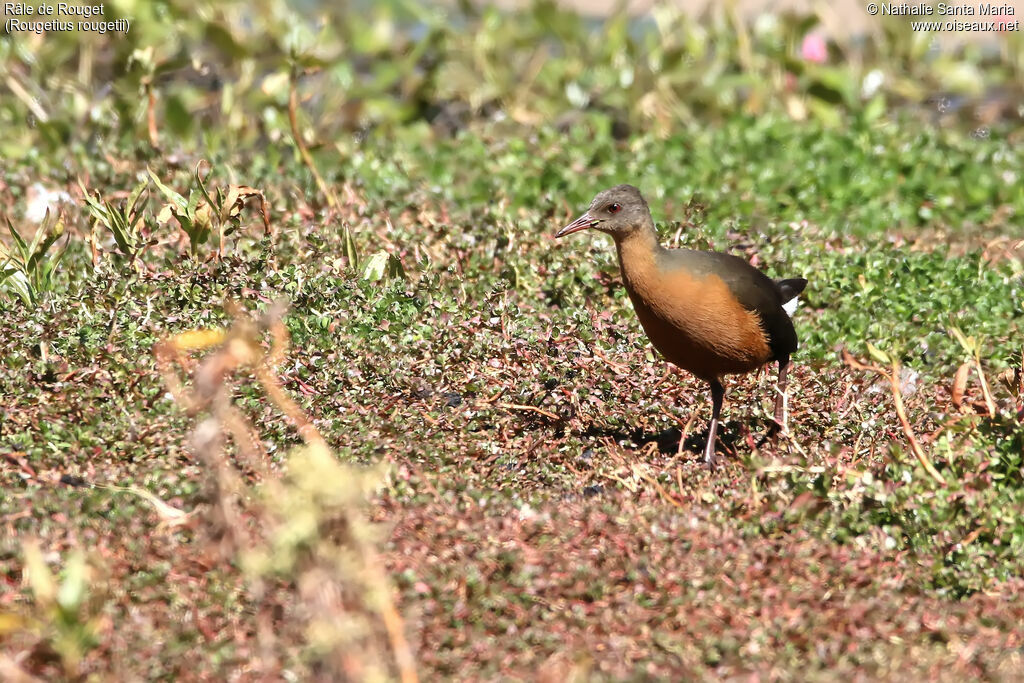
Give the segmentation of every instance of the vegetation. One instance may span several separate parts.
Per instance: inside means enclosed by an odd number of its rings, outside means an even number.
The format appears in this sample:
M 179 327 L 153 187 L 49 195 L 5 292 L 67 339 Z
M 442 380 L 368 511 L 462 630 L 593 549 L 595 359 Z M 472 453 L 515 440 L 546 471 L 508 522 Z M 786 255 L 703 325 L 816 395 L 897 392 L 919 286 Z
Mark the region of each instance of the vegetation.
M 128 34 L 19 34 L 0 42 L 0 207 L 0 463 L 0 674 L 6 679 L 239 679 L 636 678 L 1017 678 L 1023 673 L 1024 585 L 1024 251 L 1020 92 L 1024 54 L 1019 34 L 980 47 L 946 48 L 894 21 L 870 39 L 829 41 L 824 62 L 802 48 L 816 17 L 763 17 L 749 25 L 725 11 L 696 19 L 661 7 L 648 18 L 587 20 L 544 1 L 512 14 L 463 2 L 457 10 L 406 2 L 296 14 L 283 3 L 193 5 L 121 2 L 115 7 L 133 22 Z M 558 244 L 551 238 L 601 187 L 628 180 L 645 191 L 666 244 L 733 251 L 774 275 L 811 280 L 795 319 L 801 342 L 789 390 L 789 431 L 774 442 L 764 439 L 773 396 L 771 374 L 730 379 L 722 445 L 726 465 L 709 472 L 699 458 L 709 412 L 702 384 L 654 357 L 623 292 L 610 240 L 597 234 Z

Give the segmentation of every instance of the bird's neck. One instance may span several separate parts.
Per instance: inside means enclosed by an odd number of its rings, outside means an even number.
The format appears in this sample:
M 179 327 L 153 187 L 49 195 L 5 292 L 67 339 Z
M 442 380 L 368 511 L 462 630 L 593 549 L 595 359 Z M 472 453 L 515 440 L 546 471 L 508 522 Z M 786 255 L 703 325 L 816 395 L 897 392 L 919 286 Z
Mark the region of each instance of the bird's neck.
M 615 240 L 623 276 L 628 279 L 633 272 L 646 271 L 655 267 L 658 253 L 664 249 L 659 243 L 656 231 L 652 223 L 646 223 Z

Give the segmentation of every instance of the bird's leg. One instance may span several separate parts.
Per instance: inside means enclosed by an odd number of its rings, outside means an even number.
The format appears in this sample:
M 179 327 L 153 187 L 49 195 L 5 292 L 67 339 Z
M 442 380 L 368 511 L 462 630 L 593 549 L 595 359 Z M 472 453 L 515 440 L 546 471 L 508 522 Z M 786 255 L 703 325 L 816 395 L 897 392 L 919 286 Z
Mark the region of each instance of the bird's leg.
M 779 366 L 774 416 L 774 420 L 778 428 L 784 431 L 788 431 L 788 427 L 786 423 L 787 402 L 785 392 L 787 384 L 787 378 L 790 361 L 789 356 L 779 359 Z
M 717 378 L 710 383 L 711 394 L 713 407 L 707 442 L 704 455 L 705 462 L 708 466 L 712 466 L 716 463 L 715 451 L 715 447 L 717 428 L 723 402 L 725 391 L 723 386 Z

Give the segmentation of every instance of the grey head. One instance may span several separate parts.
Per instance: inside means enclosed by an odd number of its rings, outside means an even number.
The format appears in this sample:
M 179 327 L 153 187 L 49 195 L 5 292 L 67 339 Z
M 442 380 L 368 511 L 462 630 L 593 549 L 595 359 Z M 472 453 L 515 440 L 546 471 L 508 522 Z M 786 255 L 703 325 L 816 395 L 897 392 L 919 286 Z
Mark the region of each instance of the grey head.
M 648 205 L 637 188 L 627 184 L 621 184 L 599 192 L 592 201 L 587 211 L 574 221 L 561 229 L 554 237 L 559 238 L 589 228 L 597 229 L 619 239 L 638 229 L 653 228 L 653 223 Z

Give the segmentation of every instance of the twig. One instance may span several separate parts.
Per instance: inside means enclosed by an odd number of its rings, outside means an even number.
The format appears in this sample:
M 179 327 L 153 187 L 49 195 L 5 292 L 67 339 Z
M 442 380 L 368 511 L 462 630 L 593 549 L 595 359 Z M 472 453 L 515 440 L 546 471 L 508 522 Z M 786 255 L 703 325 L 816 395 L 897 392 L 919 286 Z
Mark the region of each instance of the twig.
M 145 90 L 147 97 L 147 131 L 150 144 L 154 149 L 159 149 L 159 138 L 156 117 L 156 97 L 151 78 L 147 78 L 143 80 Z
M 686 509 L 686 507 L 677 500 L 653 477 L 651 475 L 641 472 L 640 477 L 649 484 L 654 486 L 660 496 L 674 506 L 680 509 Z
M 987 409 L 990 417 L 995 418 L 997 414 L 997 408 L 988 383 L 980 362 L 980 357 L 975 357 L 975 363 Z
M 921 447 L 915 435 L 913 428 L 908 420 L 902 397 L 899 380 L 899 362 L 895 359 L 890 359 L 892 369 L 888 370 L 875 365 L 869 365 L 862 363 L 856 359 L 844 348 L 841 353 L 843 362 L 854 369 L 873 372 L 887 378 L 890 384 L 896 412 L 905 435 L 915 456 L 925 470 L 937 484 L 944 487 L 947 485 L 944 479 L 931 462 Z
M 509 410 L 529 411 L 537 413 L 556 421 L 561 419 L 558 415 L 540 408 L 533 406 L 516 404 L 500 403 L 497 407 Z
M 968 337 L 957 327 L 953 326 L 950 331 L 960 344 L 970 355 L 978 374 L 987 411 L 990 417 L 995 417 L 997 413 L 997 409 L 981 364 L 980 343 L 974 336 Z
M 404 622 L 393 602 L 389 585 L 383 578 L 386 574 L 380 563 L 378 556 L 370 548 L 364 548 L 368 575 L 376 577 L 378 597 L 380 601 L 378 608 L 389 636 L 396 664 L 399 670 L 400 678 L 403 683 L 416 683 L 418 679 L 414 658 L 407 639 L 405 635 Z
M 626 374 L 629 370 L 628 366 L 612 361 L 604 355 L 604 353 L 596 347 L 591 347 L 591 352 L 613 370 L 620 374 Z
M 795 439 L 790 432 L 780 429 L 779 434 L 784 437 L 787 441 L 796 451 L 799 455 L 808 460 L 810 459 L 810 455 L 805 451 Z
M 662 406 L 660 408 L 663 413 L 671 419 L 677 422 L 681 427 L 681 431 L 679 443 L 677 449 L 677 458 L 682 452 L 684 443 L 689 434 L 690 429 L 697 415 L 697 411 L 691 411 L 689 418 L 685 422 L 679 417 L 674 415 Z
M 805 467 L 797 465 L 767 465 L 758 468 L 758 472 L 763 473 L 790 473 L 794 472 L 814 474 L 821 474 L 828 470 L 823 466 L 813 466 Z
M 5 81 L 10 90 L 18 97 L 39 121 L 44 123 L 48 122 L 49 118 L 47 112 L 43 110 L 37 99 L 27 92 L 17 79 L 12 75 L 8 74 Z
M 310 170 L 320 190 L 324 195 L 331 209 L 336 209 L 339 203 L 336 197 L 319 172 L 304 142 L 299 128 L 297 115 L 298 107 L 298 97 L 296 84 L 297 78 L 297 67 L 293 66 L 291 72 L 288 111 L 290 126 L 294 141 L 304 163 Z

